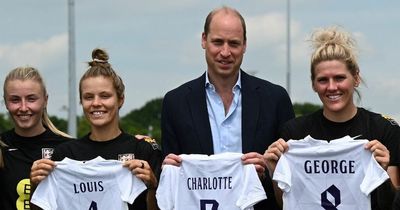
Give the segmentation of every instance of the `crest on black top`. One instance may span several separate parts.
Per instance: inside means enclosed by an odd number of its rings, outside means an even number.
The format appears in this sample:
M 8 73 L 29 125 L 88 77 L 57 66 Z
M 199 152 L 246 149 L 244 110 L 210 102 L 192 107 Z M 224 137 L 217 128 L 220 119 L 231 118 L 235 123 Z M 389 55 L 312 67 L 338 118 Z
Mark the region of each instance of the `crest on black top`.
M 394 119 L 389 116 L 385 115 L 382 115 L 382 117 L 386 119 L 388 121 L 393 125 L 399 126 L 399 125 Z

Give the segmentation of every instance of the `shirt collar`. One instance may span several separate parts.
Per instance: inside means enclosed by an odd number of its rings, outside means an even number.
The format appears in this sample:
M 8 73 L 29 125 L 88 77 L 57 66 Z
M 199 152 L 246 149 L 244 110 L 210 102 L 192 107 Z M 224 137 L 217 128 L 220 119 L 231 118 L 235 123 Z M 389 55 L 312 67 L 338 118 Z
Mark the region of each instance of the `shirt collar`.
M 215 90 L 215 88 L 213 84 L 209 81 L 208 72 L 207 70 L 205 76 L 206 77 L 205 84 L 205 88 L 208 89 L 206 88 L 210 88 L 214 90 Z M 241 89 L 241 71 L 239 71 L 238 79 L 237 80 L 232 90 L 239 89 Z

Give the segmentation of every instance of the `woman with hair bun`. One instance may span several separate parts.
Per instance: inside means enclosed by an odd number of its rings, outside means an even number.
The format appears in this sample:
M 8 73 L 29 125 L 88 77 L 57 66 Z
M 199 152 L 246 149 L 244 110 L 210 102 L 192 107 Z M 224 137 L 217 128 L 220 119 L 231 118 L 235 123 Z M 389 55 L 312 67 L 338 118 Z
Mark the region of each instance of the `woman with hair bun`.
M 357 57 L 355 42 L 351 35 L 338 27 L 329 27 L 316 30 L 311 37 L 313 52 L 311 56 L 311 80 L 312 88 L 320 98 L 323 108 L 314 113 L 288 121 L 283 127 L 280 133 L 280 139 L 269 146 L 264 155 L 270 175 L 273 176 L 279 159 L 290 149 L 287 141 L 304 139 L 308 135 L 316 139 L 329 141 L 349 136 L 357 140 L 361 139 L 370 140 L 364 145 L 366 150 L 370 150 L 376 160 L 383 169 L 387 171 L 393 183 L 386 181 L 371 193 L 371 208 L 376 210 L 381 209 L 390 209 L 393 194 L 392 186 L 399 186 L 398 173 L 398 167 L 400 163 L 399 154 L 400 127 L 394 120 L 386 116 L 372 112 L 366 109 L 356 106 L 354 92 L 361 98 L 358 88 L 362 82 Z M 334 203 L 328 205 L 344 205 L 338 198 L 341 193 L 337 193 L 337 197 Z M 320 172 L 319 162 L 315 162 L 315 171 Z M 278 195 L 283 193 L 275 185 L 275 190 Z M 326 180 L 333 179 L 333 176 L 328 176 Z M 354 205 L 358 199 L 353 200 Z M 342 194 L 347 191 L 342 189 Z M 331 168 L 335 168 L 334 163 Z M 370 174 L 366 176 L 375 176 Z
M 155 192 L 158 185 L 158 179 L 161 168 L 161 153 L 155 141 L 151 139 L 140 140 L 133 136 L 123 131 L 119 126 L 119 110 L 123 105 L 125 97 L 124 93 L 125 87 L 122 80 L 113 69 L 108 61 L 108 55 L 103 49 L 94 49 L 92 53 L 92 61 L 88 62 L 89 68 L 80 79 L 79 90 L 80 102 L 82 106 L 83 112 L 90 125 L 91 129 L 90 133 L 78 140 L 66 143 L 61 146 L 56 148 L 52 160 L 40 160 L 35 162 L 31 172 L 31 182 L 36 185 L 53 172 L 56 165 L 54 161 L 59 161 L 68 158 L 79 161 L 85 161 L 89 162 L 99 156 L 104 159 L 109 160 L 118 160 L 123 161 L 123 166 L 127 168 L 132 172 L 131 176 L 135 176 L 143 181 L 148 188 L 136 198 L 133 204 L 129 204 L 129 209 L 135 209 L 139 210 L 150 209 L 157 209 L 155 197 Z M 87 209 L 102 209 L 101 204 L 105 202 L 116 200 L 110 197 L 96 197 L 96 199 L 86 204 L 86 201 L 81 201 L 81 205 L 87 205 Z M 87 185 L 91 188 L 82 187 L 84 188 L 74 188 L 78 196 L 83 196 L 81 192 L 90 189 L 95 191 L 107 189 L 104 179 L 101 184 Z M 123 186 L 124 190 L 131 188 L 128 184 Z M 65 198 L 58 199 L 65 203 Z M 94 169 L 101 171 L 101 167 Z M 120 209 L 114 206 L 113 209 Z M 32 203 L 37 203 L 32 200 Z
M 9 72 L 4 81 L 3 92 L 4 101 L 9 114 L 14 124 L 14 128 L 1 134 L 0 147 L 0 209 L 4 210 L 23 209 L 29 209 L 29 201 L 31 194 L 31 187 L 29 179 L 30 171 L 33 161 L 43 158 L 50 158 L 56 146 L 68 140 L 70 136 L 57 129 L 49 119 L 46 109 L 48 100 L 48 96 L 44 82 L 37 69 L 30 67 L 18 67 Z

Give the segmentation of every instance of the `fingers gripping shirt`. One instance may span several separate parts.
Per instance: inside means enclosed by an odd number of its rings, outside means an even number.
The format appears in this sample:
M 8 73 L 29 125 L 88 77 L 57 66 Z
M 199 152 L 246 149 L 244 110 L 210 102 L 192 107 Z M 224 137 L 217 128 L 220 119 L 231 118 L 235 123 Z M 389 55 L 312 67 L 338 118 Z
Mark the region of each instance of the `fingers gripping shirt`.
M 328 142 L 324 140 L 317 140 L 308 136 L 303 140 L 288 140 L 289 150 L 280 157 L 274 173 L 273 180 L 277 181 L 279 186 L 283 191 L 283 210 L 296 209 L 310 210 L 321 209 L 332 210 L 336 209 L 345 210 L 362 210 L 371 209 L 370 193 L 387 179 L 389 178 L 385 170 L 378 164 L 370 151 L 365 149 L 364 146 L 369 140 L 354 140 L 349 136 Z
M 204 210 L 208 209 L 217 210 L 226 210 L 253 209 L 253 205 L 266 198 L 264 190 L 259 179 L 254 165 L 251 164 L 243 165 L 241 159 L 242 154 L 238 153 L 222 153 L 209 156 L 205 155 L 179 155 L 182 159 L 182 163 L 180 167 L 169 165 L 164 165 L 162 171 L 159 185 L 156 195 L 158 204 L 161 210 Z
M 146 189 L 145 184 L 135 176 L 125 167 L 123 167 L 121 162 L 116 160 L 104 160 L 101 156 L 89 161 L 77 161 L 66 158 L 59 162 L 53 172 L 44 180 L 39 184 L 32 197 L 31 202 L 45 210 L 65 210 L 69 209 L 80 210 L 87 210 L 108 209 L 123 210 L 128 209 L 127 203 L 132 204 L 137 196 Z

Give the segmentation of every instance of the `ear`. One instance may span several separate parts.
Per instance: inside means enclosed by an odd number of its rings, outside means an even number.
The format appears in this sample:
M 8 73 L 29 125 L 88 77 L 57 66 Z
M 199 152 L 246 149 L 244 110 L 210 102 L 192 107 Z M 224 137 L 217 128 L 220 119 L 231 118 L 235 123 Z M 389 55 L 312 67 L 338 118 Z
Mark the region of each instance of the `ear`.
M 119 102 L 118 107 L 120 109 L 124 103 L 124 97 L 125 99 L 124 95 L 119 99 L 118 104 Z
M 202 48 L 205 49 L 207 40 L 207 36 L 204 32 L 202 33 L 201 44 Z
M 311 86 L 312 84 L 312 88 L 314 92 L 317 92 L 314 85 L 314 81 L 312 81 Z
M 361 78 L 360 77 L 359 71 L 358 70 L 355 76 L 354 75 L 354 79 L 355 85 L 353 86 L 358 87 L 359 86 L 361 82 Z
M 48 98 L 48 94 L 46 94 L 44 98 L 44 104 L 45 102 L 44 107 L 47 108 Z

